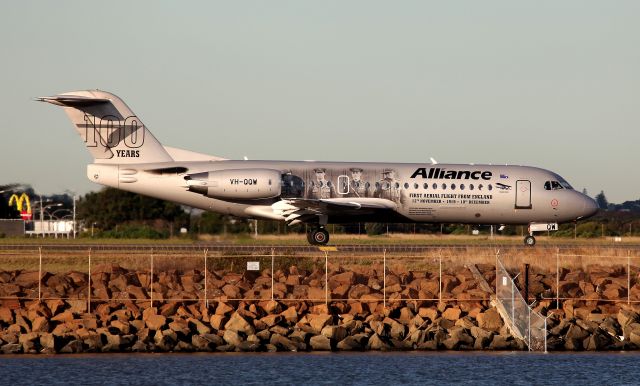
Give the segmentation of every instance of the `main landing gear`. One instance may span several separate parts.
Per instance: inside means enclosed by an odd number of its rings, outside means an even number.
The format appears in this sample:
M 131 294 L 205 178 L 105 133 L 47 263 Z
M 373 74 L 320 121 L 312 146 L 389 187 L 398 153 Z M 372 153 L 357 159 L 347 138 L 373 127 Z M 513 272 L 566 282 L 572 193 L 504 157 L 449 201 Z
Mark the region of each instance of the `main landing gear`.
M 307 233 L 307 239 L 310 244 L 315 245 L 326 245 L 329 240 L 329 233 L 324 227 L 320 226 L 321 227 L 315 227 L 310 229 Z

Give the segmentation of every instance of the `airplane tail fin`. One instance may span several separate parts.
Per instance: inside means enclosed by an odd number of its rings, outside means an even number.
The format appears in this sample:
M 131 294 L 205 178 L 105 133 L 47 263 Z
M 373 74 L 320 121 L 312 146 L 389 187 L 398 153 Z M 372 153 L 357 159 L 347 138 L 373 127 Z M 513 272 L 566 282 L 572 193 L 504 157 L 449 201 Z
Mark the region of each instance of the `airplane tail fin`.
M 168 152 L 124 102 L 114 94 L 98 90 L 87 90 L 70 92 L 49 97 L 41 97 L 36 100 L 62 106 L 84 142 L 88 150 L 94 158 L 96 163 L 128 164 L 135 163 L 150 163 L 169 162 L 174 161 Z

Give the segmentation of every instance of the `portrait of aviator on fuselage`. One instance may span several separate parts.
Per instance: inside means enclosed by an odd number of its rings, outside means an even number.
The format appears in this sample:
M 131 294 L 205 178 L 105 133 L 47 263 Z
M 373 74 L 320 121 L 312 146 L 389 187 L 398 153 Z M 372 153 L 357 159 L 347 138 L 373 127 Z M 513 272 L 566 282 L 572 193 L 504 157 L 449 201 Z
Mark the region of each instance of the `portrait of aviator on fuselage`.
M 396 169 L 383 169 L 381 173 L 382 177 L 376 184 L 374 195 L 375 198 L 381 198 L 390 200 L 400 205 L 405 203 L 404 192 L 398 179 Z
M 371 193 L 370 190 L 371 184 L 363 179 L 363 169 L 358 167 L 354 167 L 349 169 L 351 176 L 349 184 L 349 188 L 346 197 L 371 197 Z
M 326 179 L 326 168 L 315 168 L 314 170 L 315 178 L 308 182 L 308 187 L 307 191 L 306 198 L 315 199 L 325 199 L 332 198 L 336 197 L 335 189 L 332 183 Z

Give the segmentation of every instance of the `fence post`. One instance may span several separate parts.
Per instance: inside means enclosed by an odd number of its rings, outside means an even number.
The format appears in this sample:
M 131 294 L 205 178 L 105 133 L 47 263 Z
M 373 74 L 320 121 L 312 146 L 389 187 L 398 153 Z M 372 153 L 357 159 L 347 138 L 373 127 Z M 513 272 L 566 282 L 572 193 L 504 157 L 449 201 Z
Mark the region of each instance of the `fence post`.
M 387 248 L 383 249 L 383 309 L 386 310 L 386 249 Z
M 327 251 L 323 252 L 325 253 L 325 304 L 328 308 L 328 253 Z
M 544 352 L 547 353 L 547 319 L 548 317 L 544 319 Z
M 274 248 L 271 248 L 271 300 L 274 300 Z
M 531 344 L 531 307 L 527 306 L 528 310 L 528 339 L 527 344 L 529 351 L 532 351 Z
M 151 248 L 150 257 L 151 262 L 150 279 L 150 306 L 153 307 L 153 286 L 154 264 L 154 259 L 153 248 Z
M 442 301 L 442 255 L 440 250 L 439 252 L 439 290 L 438 294 L 439 300 L 439 305 Z
M 92 292 L 91 281 L 91 260 L 92 248 L 90 247 L 88 251 L 88 289 L 87 304 L 87 308 L 88 312 L 92 312 L 90 311 L 91 305 L 91 296 Z
M 512 313 L 511 317 L 512 321 L 515 321 L 515 296 L 514 279 L 512 279 L 511 282 L 511 297 Z
M 208 276 L 207 271 L 207 255 L 208 249 L 204 248 L 204 282 L 205 280 L 204 286 L 204 290 L 205 294 L 204 295 L 205 301 L 205 305 L 207 309 L 207 311 L 209 306 L 208 299 L 208 287 L 207 280 Z
M 560 310 L 560 248 L 556 248 L 556 310 Z
M 496 298 L 499 302 L 500 301 L 498 289 L 499 285 L 498 284 L 498 277 L 499 267 L 498 265 L 499 261 L 498 254 L 499 256 L 499 251 L 496 251 L 496 256 L 495 254 L 496 260 L 495 264 L 496 268 L 495 283 L 496 288 L 495 290 Z
M 42 248 L 41 246 L 37 249 L 39 249 L 39 271 L 38 290 L 38 300 L 40 303 L 41 299 L 41 292 L 42 272 Z

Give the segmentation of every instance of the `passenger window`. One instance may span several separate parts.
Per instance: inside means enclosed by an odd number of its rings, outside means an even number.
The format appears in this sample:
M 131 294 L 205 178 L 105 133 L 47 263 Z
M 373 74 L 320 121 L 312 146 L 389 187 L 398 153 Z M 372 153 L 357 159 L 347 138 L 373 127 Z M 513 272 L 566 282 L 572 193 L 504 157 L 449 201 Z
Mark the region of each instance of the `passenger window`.
M 461 184 L 460 187 L 461 190 L 464 190 L 465 189 L 465 185 L 463 184 Z
M 478 185 L 478 190 L 482 190 L 483 189 L 483 185 L 481 184 Z
M 451 189 L 454 190 L 455 190 L 456 186 L 455 184 L 451 184 Z
M 471 189 L 469 190 L 474 190 L 474 185 L 472 184 L 470 184 L 469 188 Z
M 396 188 L 394 189 L 399 189 L 400 187 L 400 185 L 397 181 L 394 186 Z
M 550 181 L 546 181 L 544 185 L 544 189 L 547 190 L 551 190 L 551 183 Z
M 446 186 L 447 187 L 445 183 L 442 184 L 442 189 L 445 190 L 446 190 Z
M 428 188 L 428 183 L 424 183 L 423 186 L 423 187 L 426 191 Z
M 404 188 L 407 189 L 409 188 L 409 183 L 404 183 Z
M 492 184 L 489 184 L 488 186 L 488 190 L 491 191 L 493 189 Z
M 437 189 L 437 183 L 433 183 L 432 187 L 433 189 Z

